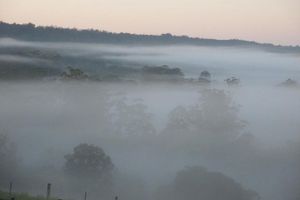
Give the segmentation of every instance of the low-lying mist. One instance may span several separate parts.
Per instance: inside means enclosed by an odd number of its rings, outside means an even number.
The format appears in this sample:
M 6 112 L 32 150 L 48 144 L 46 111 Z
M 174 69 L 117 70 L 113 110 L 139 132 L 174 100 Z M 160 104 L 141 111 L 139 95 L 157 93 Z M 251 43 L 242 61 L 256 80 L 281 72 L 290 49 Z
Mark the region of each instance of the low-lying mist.
M 300 81 L 300 64 L 299 55 L 271 53 L 249 48 L 197 47 L 193 46 L 120 46 L 89 44 L 55 43 L 36 43 L 2 39 L 0 43 L 2 67 L 9 62 L 26 62 L 25 67 L 36 59 L 46 60 L 49 66 L 63 71 L 69 64 L 77 67 L 89 74 L 100 73 L 99 68 L 118 64 L 137 69 L 147 66 L 156 66 L 167 65 L 180 68 L 185 75 L 185 81 L 114 81 L 64 80 L 51 77 L 34 80 L 1 80 L 0 88 L 0 189 L 7 190 L 9 182 L 13 182 L 15 191 L 43 195 L 48 182 L 53 184 L 52 196 L 64 199 L 83 199 L 84 192 L 88 192 L 88 199 L 112 199 L 117 195 L 120 200 L 151 199 L 200 199 L 225 200 L 234 199 L 297 200 L 300 196 L 300 91 L 298 85 L 289 86 L 280 84 L 288 79 Z M 101 176 L 97 177 L 74 166 L 73 148 L 81 144 L 105 157 Z M 210 73 L 212 80 L 208 83 L 200 83 L 197 78 L 204 69 Z M 224 80 L 233 76 L 241 81 L 237 84 L 229 84 Z M 26 53 L 26 48 L 33 48 L 41 53 Z M 56 61 L 62 58 L 68 57 L 61 63 Z M 72 58 L 81 60 L 77 63 Z

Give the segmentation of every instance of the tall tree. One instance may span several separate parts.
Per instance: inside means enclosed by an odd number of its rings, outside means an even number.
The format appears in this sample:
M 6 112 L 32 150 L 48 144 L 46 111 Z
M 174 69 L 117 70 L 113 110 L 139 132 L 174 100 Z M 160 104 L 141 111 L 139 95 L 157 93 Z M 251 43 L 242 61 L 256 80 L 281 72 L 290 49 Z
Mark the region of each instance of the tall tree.
M 171 184 L 166 186 L 162 188 L 158 191 L 157 200 L 187 200 L 198 199 L 221 200 L 255 200 L 259 199 L 259 195 L 255 191 L 245 189 L 238 183 L 233 179 L 219 172 L 211 172 L 202 167 L 197 166 L 193 167 L 189 167 L 185 169 L 178 172 L 174 180 Z
M 66 161 L 65 164 L 65 171 L 73 176 L 81 178 L 87 177 L 85 178 L 101 179 L 106 177 L 110 175 L 112 171 L 114 166 L 112 162 L 110 157 L 103 151 L 103 149 L 97 146 L 86 144 L 79 144 L 79 145 L 75 147 L 72 154 L 69 154 L 65 156 Z

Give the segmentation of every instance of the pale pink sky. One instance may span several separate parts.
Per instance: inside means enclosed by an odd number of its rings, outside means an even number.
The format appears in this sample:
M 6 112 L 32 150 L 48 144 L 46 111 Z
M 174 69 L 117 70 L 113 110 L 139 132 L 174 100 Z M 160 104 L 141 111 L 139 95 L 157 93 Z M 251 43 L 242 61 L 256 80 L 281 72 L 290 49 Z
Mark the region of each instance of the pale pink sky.
M 40 25 L 53 25 L 65 27 L 88 28 L 93 28 L 115 32 L 124 32 L 148 34 L 152 34 L 171 33 L 177 35 L 186 35 L 205 38 L 228 39 L 239 39 L 252 40 L 260 42 L 270 42 L 275 44 L 292 45 L 300 45 L 300 0 L 0 0 L 0 20 L 7 22 L 26 23 L 30 22 Z

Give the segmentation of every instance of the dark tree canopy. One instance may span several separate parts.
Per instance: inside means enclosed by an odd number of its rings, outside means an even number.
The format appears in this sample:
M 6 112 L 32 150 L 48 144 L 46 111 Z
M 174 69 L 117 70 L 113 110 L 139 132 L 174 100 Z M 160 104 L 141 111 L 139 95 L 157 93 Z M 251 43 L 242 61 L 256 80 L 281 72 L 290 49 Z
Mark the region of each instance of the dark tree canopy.
M 88 77 L 84 72 L 77 68 L 68 67 L 68 71 L 67 72 L 63 72 L 61 76 L 63 76 L 61 77 L 65 79 L 78 80 L 87 79 Z
M 142 35 L 126 33 L 114 33 L 105 31 L 101 31 L 93 29 L 87 29 L 81 30 L 48 26 L 36 26 L 32 23 L 24 24 L 11 24 L 0 21 L 0 37 L 7 37 L 24 40 L 34 41 L 77 42 L 102 43 L 117 44 L 126 44 L 151 45 L 156 44 L 160 45 L 179 44 L 191 45 L 210 46 L 228 46 L 255 47 L 275 52 L 294 52 L 296 53 L 300 51 L 300 46 L 283 46 L 266 43 L 257 43 L 252 41 L 238 40 L 239 39 L 222 40 L 198 38 L 194 38 L 183 35 L 181 36 L 175 36 L 168 33 L 160 35 Z
M 225 78 L 225 82 L 229 85 L 238 85 L 240 83 L 240 79 L 239 79 L 235 77 L 231 77 L 226 79 Z
M 144 79 L 149 80 L 161 80 L 159 79 L 166 80 L 180 80 L 185 77 L 184 76 L 184 75 L 180 68 L 171 68 L 167 65 L 163 65 L 161 66 L 144 66 L 142 69 L 142 73 L 144 77 Z
M 206 152 L 210 153 L 219 151 L 212 151 L 212 150 L 225 147 L 232 144 L 238 137 L 244 133 L 245 122 L 239 119 L 238 112 L 238 107 L 232 100 L 231 96 L 222 90 L 211 89 L 201 91 L 201 98 L 198 103 L 188 107 L 180 106 L 171 111 L 169 115 L 169 120 L 166 127 L 163 132 L 165 137 L 172 141 L 180 146 L 186 142 L 195 150 L 199 150 L 203 154 Z
M 167 65 L 164 65 L 160 66 L 144 66 L 144 68 L 142 69 L 144 73 L 154 74 L 161 75 L 165 74 L 168 75 L 174 75 L 183 76 L 183 75 L 182 71 L 178 68 L 171 68 Z
M 65 164 L 65 171 L 68 173 L 77 177 L 83 177 L 81 176 L 88 177 L 101 178 L 110 174 L 114 167 L 110 157 L 103 151 L 103 149 L 97 146 L 86 144 L 79 144 L 79 145 L 75 147 L 72 154 L 69 154 L 65 156 L 66 161 Z
M 178 172 L 176 177 L 173 183 L 165 188 L 161 189 L 158 194 L 158 199 L 165 200 L 171 199 L 174 200 L 187 200 L 191 199 L 216 200 L 251 200 L 260 199 L 257 193 L 253 191 L 244 189 L 241 185 L 231 178 L 226 176 L 219 172 L 211 172 L 206 170 L 205 168 L 196 166 L 197 167 L 189 167 L 183 170 Z
M 205 83 L 209 83 L 211 80 L 211 75 L 208 71 L 204 70 L 206 71 L 202 71 L 199 77 L 199 82 Z
M 298 86 L 298 82 L 297 81 L 290 78 L 286 80 L 280 84 L 279 83 L 280 86 L 293 87 Z

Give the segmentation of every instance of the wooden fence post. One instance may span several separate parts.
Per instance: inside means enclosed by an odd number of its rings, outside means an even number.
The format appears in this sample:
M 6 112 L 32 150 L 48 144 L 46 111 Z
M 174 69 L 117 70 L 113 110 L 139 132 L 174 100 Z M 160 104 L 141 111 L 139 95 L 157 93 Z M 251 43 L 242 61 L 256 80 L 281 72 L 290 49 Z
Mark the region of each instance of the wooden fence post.
M 9 184 L 9 196 L 10 198 L 12 194 L 12 190 L 13 184 L 11 181 Z
M 87 192 L 85 192 L 84 195 L 84 200 L 87 200 Z
M 50 198 L 51 194 L 51 183 L 48 183 L 47 186 L 47 190 L 46 199 L 48 200 Z

